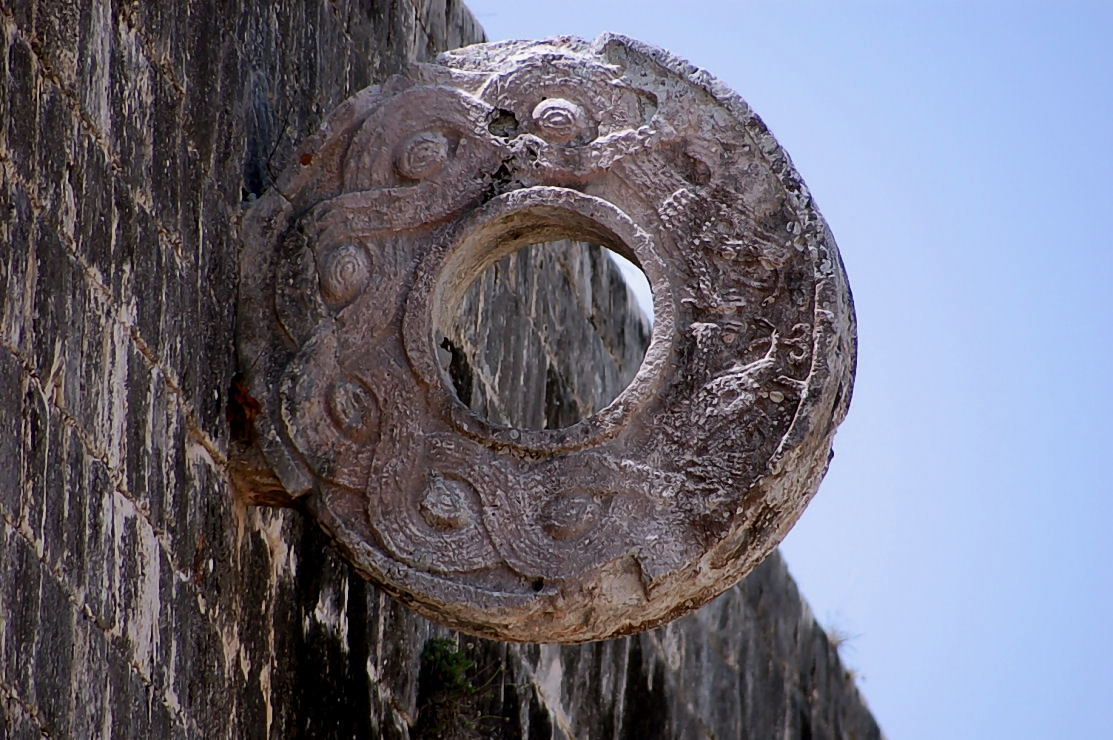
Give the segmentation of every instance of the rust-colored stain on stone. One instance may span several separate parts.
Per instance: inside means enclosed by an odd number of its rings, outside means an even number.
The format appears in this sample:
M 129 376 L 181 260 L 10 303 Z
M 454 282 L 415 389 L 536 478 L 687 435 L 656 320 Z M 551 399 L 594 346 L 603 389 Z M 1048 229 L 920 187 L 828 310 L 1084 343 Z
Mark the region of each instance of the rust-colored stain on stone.
M 856 348 L 850 292 L 833 239 L 786 155 L 745 102 L 711 76 L 662 50 L 607 34 L 593 43 L 571 38 L 468 46 L 359 93 L 341 105 L 244 219 L 239 347 L 245 397 L 259 402 L 250 466 L 267 468 L 291 499 L 301 498 L 357 569 L 435 620 L 472 633 L 514 641 L 569 642 L 599 639 L 650 627 L 694 609 L 734 584 L 773 549 L 802 511 L 826 470 L 832 436 L 849 403 Z M 487 422 L 460 402 L 436 354 L 467 288 L 488 265 L 522 246 L 565 238 L 605 246 L 639 263 L 652 286 L 655 320 L 646 358 L 631 384 L 610 405 L 562 429 L 512 429 Z

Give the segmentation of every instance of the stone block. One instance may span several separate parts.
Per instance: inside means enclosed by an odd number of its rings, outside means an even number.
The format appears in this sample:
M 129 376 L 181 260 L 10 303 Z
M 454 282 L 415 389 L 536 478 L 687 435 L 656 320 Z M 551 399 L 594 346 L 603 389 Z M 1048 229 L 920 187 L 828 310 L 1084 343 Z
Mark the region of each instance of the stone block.
M 3 633 L 0 645 L 0 664 L 6 692 L 11 691 L 24 707 L 35 707 L 34 681 L 37 668 L 34 661 L 36 640 L 39 632 L 38 624 L 44 579 L 48 577 L 32 546 L 23 534 L 14 529 L 6 520 L 0 520 L 0 542 L 4 549 L 4 566 L 0 571 L 0 603 L 3 607 Z
M 0 517 L 12 521 L 18 521 L 21 513 L 20 486 L 23 448 L 22 443 L 24 423 L 23 416 L 23 406 L 26 389 L 26 378 L 22 367 L 15 355 L 5 348 L 0 347 L 0 398 L 6 399 L 6 403 L 0 405 L 0 481 L 8 482 L 0 486 Z
M 7 77 L 3 81 L 9 114 L 5 119 L 5 135 L 6 157 L 11 160 L 18 176 L 25 182 L 36 182 L 35 168 L 39 147 L 40 87 L 42 83 L 38 66 L 31 48 L 20 34 L 8 35 L 9 45 L 6 50 L 7 60 Z
M 71 734 L 72 705 L 70 701 L 70 688 L 74 674 L 81 670 L 81 665 L 75 665 L 74 642 L 75 623 L 80 617 L 69 599 L 64 586 L 51 576 L 44 574 L 36 627 L 37 635 L 30 661 L 34 666 L 34 695 L 43 725 L 52 736 L 66 737 Z

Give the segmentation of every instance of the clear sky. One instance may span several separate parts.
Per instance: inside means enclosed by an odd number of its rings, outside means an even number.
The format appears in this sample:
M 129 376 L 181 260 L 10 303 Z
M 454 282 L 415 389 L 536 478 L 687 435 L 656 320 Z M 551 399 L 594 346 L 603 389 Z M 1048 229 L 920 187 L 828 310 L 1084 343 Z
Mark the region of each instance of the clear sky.
M 855 637 L 841 650 L 883 728 L 890 738 L 1113 738 L 1113 296 L 1113 2 L 828 2 L 600 1 L 519 2 L 472 0 L 468 3 L 493 40 L 618 31 L 667 48 L 720 77 L 751 103 L 792 156 L 839 241 L 858 305 L 860 368 L 850 415 L 836 439 L 835 463 L 812 505 L 783 545 L 790 567 L 821 623 Z

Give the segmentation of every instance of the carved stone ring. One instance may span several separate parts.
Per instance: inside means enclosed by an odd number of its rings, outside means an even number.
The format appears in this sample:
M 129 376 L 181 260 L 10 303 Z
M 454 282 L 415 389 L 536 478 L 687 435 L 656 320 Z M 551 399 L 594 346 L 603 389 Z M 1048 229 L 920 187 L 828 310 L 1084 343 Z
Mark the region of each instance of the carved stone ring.
M 814 493 L 828 464 L 832 436 L 849 403 L 855 356 L 854 320 L 849 290 L 835 243 L 789 159 L 744 101 L 705 72 L 659 49 L 607 34 L 593 43 L 571 38 L 476 45 L 449 53 L 348 99 L 300 149 L 285 174 L 244 218 L 239 347 L 248 393 L 260 402 L 252 450 L 241 467 L 266 469 L 281 500 L 300 499 L 359 571 L 431 618 L 468 632 L 508 640 L 567 642 L 605 638 L 651 627 L 694 609 L 737 582 L 775 547 Z M 605 409 L 565 429 L 518 429 L 489 424 L 457 399 L 435 351 L 472 280 L 497 259 L 525 245 L 568 238 L 608 247 L 639 264 L 652 286 L 655 321 L 646 357 L 632 383 Z M 252 494 L 258 502 L 277 495 L 255 475 Z

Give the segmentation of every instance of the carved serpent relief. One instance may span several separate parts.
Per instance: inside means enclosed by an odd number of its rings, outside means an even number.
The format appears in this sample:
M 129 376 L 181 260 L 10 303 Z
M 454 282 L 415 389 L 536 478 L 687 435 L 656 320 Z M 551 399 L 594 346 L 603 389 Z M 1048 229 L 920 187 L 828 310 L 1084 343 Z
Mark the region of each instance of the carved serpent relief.
M 348 99 L 301 148 L 275 186 L 252 207 L 244 220 L 239 348 L 249 393 L 262 404 L 255 425 L 254 454 L 290 499 L 301 498 L 357 569 L 427 615 L 464 631 L 504 639 L 552 642 L 598 639 L 644 629 L 692 610 L 734 584 L 776 546 L 812 496 L 827 466 L 832 436 L 849 403 L 856 346 L 850 293 L 834 241 L 788 158 L 746 103 L 708 74 L 654 47 L 609 34 L 592 43 L 572 38 L 478 45 L 454 51 Z M 437 360 L 435 345 L 472 280 L 489 264 L 520 247 L 558 237 L 604 245 L 640 264 L 652 286 L 655 321 L 646 357 L 633 382 L 605 409 L 565 429 L 516 429 L 490 424 L 460 403 Z

